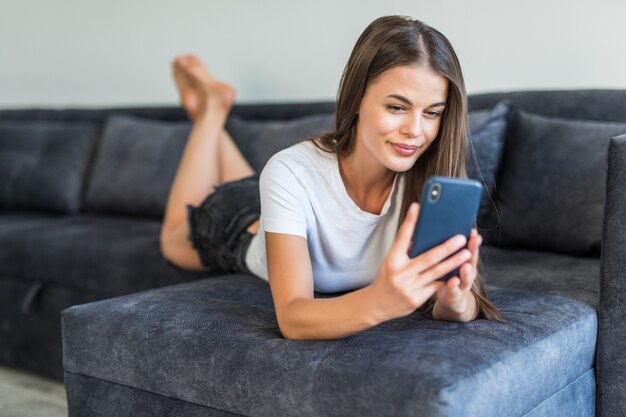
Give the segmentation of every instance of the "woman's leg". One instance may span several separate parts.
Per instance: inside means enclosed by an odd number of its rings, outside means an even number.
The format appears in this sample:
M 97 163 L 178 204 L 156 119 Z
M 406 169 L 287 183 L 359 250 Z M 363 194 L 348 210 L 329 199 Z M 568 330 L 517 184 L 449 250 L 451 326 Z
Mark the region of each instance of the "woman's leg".
M 219 144 L 220 172 L 220 183 L 222 183 L 239 179 L 254 175 L 254 171 L 247 161 L 226 130 L 223 129 Z
M 224 182 L 254 174 L 252 169 L 224 130 L 224 124 L 234 100 L 234 90 L 229 86 L 212 79 L 200 61 L 192 55 L 177 57 L 173 64 L 174 75 L 183 106 L 194 123 L 180 162 L 169 194 L 162 226 L 160 240 L 161 251 L 166 258 L 179 266 L 196 270 L 202 269 L 199 256 L 188 240 L 187 204 L 198 205 L 214 190 L 214 186 Z M 247 229 L 251 232 L 256 232 L 256 224 Z
M 206 110 L 202 105 L 204 92 L 215 80 L 211 77 L 206 68 L 196 56 L 190 54 L 177 57 L 173 63 L 173 74 L 179 92 L 181 103 L 185 109 L 191 121 L 195 121 L 199 114 Z M 217 158 L 214 162 L 218 168 L 217 181 L 213 184 L 218 184 L 243 178 L 253 175 L 254 171 L 240 151 L 226 130 L 222 129 L 222 134 L 219 140 Z M 255 233 L 258 229 L 258 221 L 248 228 L 249 233 Z M 233 95 L 227 97 L 231 105 L 234 98 L 234 92 L 231 88 Z
M 181 55 L 173 61 L 173 74 L 179 93 L 181 102 L 189 117 L 193 122 L 204 110 L 203 105 L 203 92 L 215 82 L 199 59 L 193 55 Z M 222 134 L 218 142 L 217 163 L 219 167 L 218 184 L 254 175 L 254 171 L 240 151 L 228 133 L 222 128 Z M 230 99 L 234 99 L 234 95 Z

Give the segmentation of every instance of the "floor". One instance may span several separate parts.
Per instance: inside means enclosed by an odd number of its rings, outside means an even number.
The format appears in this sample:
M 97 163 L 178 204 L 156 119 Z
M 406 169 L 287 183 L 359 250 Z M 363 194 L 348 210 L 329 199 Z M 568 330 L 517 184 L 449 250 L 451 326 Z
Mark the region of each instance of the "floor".
M 68 413 L 65 389 L 61 382 L 52 380 L 6 367 L 0 366 L 0 417 L 67 417 Z

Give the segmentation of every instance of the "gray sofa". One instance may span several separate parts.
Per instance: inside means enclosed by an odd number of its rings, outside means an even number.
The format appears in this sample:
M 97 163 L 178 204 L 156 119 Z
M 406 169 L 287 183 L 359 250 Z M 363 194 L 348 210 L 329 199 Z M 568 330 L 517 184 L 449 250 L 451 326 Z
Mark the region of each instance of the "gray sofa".
M 480 320 L 465 324 L 436 321 L 418 313 L 382 324 L 357 335 L 334 341 L 290 341 L 280 337 L 267 284 L 249 275 L 190 274 L 166 263 L 158 254 L 159 217 L 188 126 L 176 109 L 135 109 L 64 111 L 0 111 L 0 136 L 0 152 L 7 147 L 3 129 L 22 130 L 33 124 L 49 133 L 51 122 L 77 127 L 90 145 L 73 151 L 86 157 L 77 180 L 79 191 L 50 208 L 45 206 L 59 194 L 42 195 L 37 188 L 22 196 L 14 166 L 1 198 L 0 231 L 2 319 L 1 361 L 58 375 L 58 321 L 60 309 L 79 303 L 63 312 L 63 366 L 71 416 L 113 415 L 266 416 L 352 415 L 356 416 L 547 415 L 620 415 L 626 413 L 626 354 L 621 344 L 626 333 L 624 301 L 625 196 L 626 130 L 626 91 L 593 90 L 498 93 L 470 96 L 470 116 L 475 151 L 470 175 L 483 178 L 495 201 L 484 200 L 478 224 L 485 239 L 482 261 L 489 296 L 506 317 L 503 323 Z M 272 152 L 328 125 L 332 103 L 237 106 L 227 128 L 257 171 Z

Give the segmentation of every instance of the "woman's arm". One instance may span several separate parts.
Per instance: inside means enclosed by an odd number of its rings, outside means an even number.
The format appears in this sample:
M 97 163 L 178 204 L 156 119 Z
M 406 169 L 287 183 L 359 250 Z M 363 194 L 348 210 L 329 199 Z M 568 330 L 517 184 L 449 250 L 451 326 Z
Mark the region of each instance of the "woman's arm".
M 306 239 L 299 236 L 265 232 L 269 280 L 280 330 L 286 339 L 334 339 L 348 336 L 387 320 L 411 314 L 444 285 L 436 279 L 457 268 L 469 259 L 471 254 L 467 249 L 460 250 L 466 243 L 464 236 L 458 236 L 412 259 L 408 258 L 408 250 L 419 207 L 415 203 L 410 209 L 389 252 L 385 258 L 374 282 L 368 286 L 339 297 L 327 299 L 314 299 L 312 269 Z
M 312 270 L 306 238 L 298 236 L 265 232 L 269 279 L 279 326 L 284 337 L 288 339 L 335 339 L 345 337 L 373 326 L 383 321 L 376 309 L 369 286 L 338 297 L 326 299 L 314 299 Z

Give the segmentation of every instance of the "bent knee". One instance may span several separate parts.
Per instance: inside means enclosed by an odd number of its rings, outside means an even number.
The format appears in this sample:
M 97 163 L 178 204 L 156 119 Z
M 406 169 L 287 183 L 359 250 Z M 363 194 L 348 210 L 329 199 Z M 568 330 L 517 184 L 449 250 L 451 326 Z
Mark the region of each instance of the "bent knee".
M 162 231 L 160 235 L 159 242 L 159 247 L 161 255 L 168 261 L 172 263 L 176 264 L 176 250 L 175 246 L 176 244 L 174 240 L 171 232 L 166 232 Z
M 179 267 L 186 269 L 198 271 L 204 270 L 199 255 L 196 250 L 192 247 L 191 242 L 188 240 L 185 226 L 161 232 L 159 240 L 159 248 L 162 256 L 169 262 Z
M 160 234 L 159 241 L 159 249 L 161 254 L 166 260 L 170 261 L 171 256 L 172 252 L 172 245 L 170 233 L 165 232 L 162 230 Z

